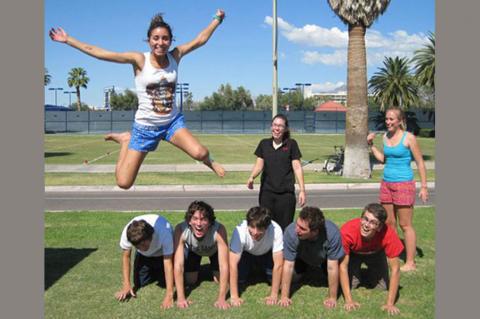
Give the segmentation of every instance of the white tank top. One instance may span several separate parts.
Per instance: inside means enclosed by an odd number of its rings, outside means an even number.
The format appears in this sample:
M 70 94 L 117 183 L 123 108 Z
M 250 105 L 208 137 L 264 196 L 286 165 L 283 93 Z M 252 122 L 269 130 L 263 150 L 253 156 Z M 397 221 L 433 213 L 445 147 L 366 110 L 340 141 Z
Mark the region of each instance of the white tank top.
M 169 62 L 168 67 L 164 69 L 154 68 L 150 61 L 150 52 L 144 52 L 145 62 L 142 71 L 135 76 L 135 83 L 138 100 L 138 109 L 135 115 L 135 121 L 140 124 L 151 126 L 161 126 L 168 125 L 175 117 L 179 111 L 176 105 L 175 98 L 178 65 L 176 61 L 170 53 L 166 55 Z

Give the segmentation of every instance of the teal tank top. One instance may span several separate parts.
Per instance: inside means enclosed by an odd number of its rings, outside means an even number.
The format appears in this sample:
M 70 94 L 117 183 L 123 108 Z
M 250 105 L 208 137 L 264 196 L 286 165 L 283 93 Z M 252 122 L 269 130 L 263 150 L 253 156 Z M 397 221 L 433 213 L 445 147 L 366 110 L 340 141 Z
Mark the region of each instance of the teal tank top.
M 387 146 L 384 139 L 384 150 L 385 162 L 383 180 L 387 182 L 399 182 L 412 181 L 414 177 L 413 171 L 411 167 L 412 154 L 410 149 L 404 145 L 404 141 L 407 134 L 405 131 L 401 140 L 396 146 Z

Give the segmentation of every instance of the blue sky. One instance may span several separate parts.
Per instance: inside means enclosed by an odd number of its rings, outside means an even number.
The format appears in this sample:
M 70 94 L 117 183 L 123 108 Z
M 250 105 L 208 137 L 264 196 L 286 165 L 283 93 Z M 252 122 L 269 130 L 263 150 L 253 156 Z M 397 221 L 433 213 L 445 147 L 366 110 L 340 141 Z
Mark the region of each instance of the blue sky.
M 215 92 L 221 84 L 229 83 L 234 87 L 243 86 L 255 96 L 272 93 L 272 0 L 170 0 L 161 1 L 141 0 L 86 0 L 80 1 L 44 0 L 45 22 L 44 28 L 45 44 L 45 65 L 52 77 L 50 85 L 45 88 L 45 103 L 54 105 L 54 91 L 48 91 L 48 87 L 63 87 L 65 91 L 70 90 L 66 82 L 69 70 L 74 67 L 83 67 L 90 79 L 87 89 L 82 89 L 82 101 L 100 108 L 103 104 L 103 89 L 112 86 L 122 89 L 134 87 L 133 71 L 130 65 L 117 64 L 94 59 L 66 45 L 51 41 L 48 36 L 49 27 L 61 26 L 72 36 L 84 42 L 115 51 L 147 51 L 146 33 L 151 17 L 158 12 L 164 12 L 164 19 L 172 26 L 175 41 L 171 47 L 192 40 L 210 21 L 217 8 L 224 8 L 227 17 L 207 44 L 183 58 L 179 68 L 179 82 L 187 82 L 195 100 L 199 101 Z M 312 89 L 319 92 L 333 89 L 346 83 L 346 57 L 348 29 L 328 6 L 327 0 L 277 0 L 278 30 L 278 82 L 280 88 L 293 87 L 295 83 L 312 83 Z M 429 31 L 435 32 L 435 0 L 392 0 L 387 10 L 372 26 L 367 32 L 367 52 L 368 78 L 375 73 L 386 56 L 412 56 L 413 52 L 424 44 Z M 68 105 L 68 94 L 57 92 L 58 105 Z

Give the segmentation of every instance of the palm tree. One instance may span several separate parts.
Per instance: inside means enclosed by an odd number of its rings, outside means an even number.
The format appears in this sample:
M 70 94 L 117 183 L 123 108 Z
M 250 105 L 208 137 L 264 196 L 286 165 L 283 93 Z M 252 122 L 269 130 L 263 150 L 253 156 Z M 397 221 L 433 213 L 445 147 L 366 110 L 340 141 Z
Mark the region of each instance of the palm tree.
M 428 38 L 429 42 L 422 48 L 415 51 L 412 61 L 414 63 L 415 77 L 421 87 L 420 88 L 423 104 L 427 106 L 428 109 L 424 111 L 428 114 L 429 119 L 435 123 L 435 113 L 433 108 L 435 97 L 435 83 L 434 79 L 435 75 L 435 34 L 430 32 Z
M 69 87 L 75 87 L 76 91 L 77 99 L 77 110 L 80 111 L 81 109 L 80 87 L 87 88 L 87 85 L 89 81 L 89 78 L 87 77 L 87 73 L 82 67 L 71 68 L 67 82 Z
M 406 109 L 417 102 L 418 98 L 417 86 L 414 77 L 410 74 L 409 67 L 409 62 L 407 58 L 391 57 L 386 57 L 381 68 L 372 76 L 369 82 L 369 87 L 376 103 L 380 104 L 380 110 L 384 111 L 385 107 L 396 106 Z
M 44 68 L 44 86 L 47 86 L 51 81 L 51 77 L 52 77 L 49 73 L 47 68 Z
M 420 49 L 415 51 L 412 61 L 414 64 L 415 76 L 420 84 L 425 86 L 430 89 L 434 90 L 435 86 L 434 78 L 435 74 L 435 34 L 430 32 L 428 38 L 429 42 L 424 47 Z
M 349 38 L 348 43 L 347 91 L 347 100 L 345 150 L 345 155 L 343 176 L 347 178 L 364 178 L 366 179 L 370 177 L 370 162 L 368 148 L 366 139 L 368 132 L 368 113 L 367 90 L 366 61 L 365 36 L 366 30 L 388 7 L 390 0 L 328 0 L 330 7 L 348 27 Z

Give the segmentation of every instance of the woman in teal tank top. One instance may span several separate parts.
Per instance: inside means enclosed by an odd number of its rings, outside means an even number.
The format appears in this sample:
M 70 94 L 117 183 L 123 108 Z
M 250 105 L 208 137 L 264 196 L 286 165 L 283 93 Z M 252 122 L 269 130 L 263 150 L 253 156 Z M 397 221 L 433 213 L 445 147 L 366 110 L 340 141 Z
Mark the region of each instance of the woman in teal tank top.
M 384 173 L 380 188 L 380 201 L 386 210 L 388 215 L 386 223 L 390 225 L 396 230 L 397 226 L 397 219 L 405 238 L 406 262 L 401 268 L 402 271 L 411 271 L 416 270 L 415 256 L 416 252 L 416 234 L 412 224 L 413 216 L 413 209 L 415 200 L 416 184 L 414 180 L 414 175 L 411 165 L 412 156 L 416 163 L 420 177 L 421 183 L 421 188 L 418 195 L 424 203 L 428 200 L 428 191 L 426 177 L 426 170 L 421 151 L 414 135 L 406 131 L 405 126 L 405 116 L 403 111 L 397 107 L 390 107 L 386 112 L 385 120 L 387 131 L 383 138 L 383 152 L 373 145 L 373 141 L 375 137 L 375 133 L 370 133 L 366 139 L 371 148 L 372 153 L 379 162 L 384 163 Z

